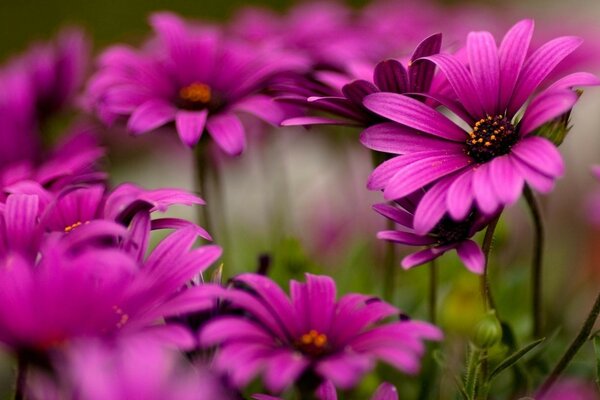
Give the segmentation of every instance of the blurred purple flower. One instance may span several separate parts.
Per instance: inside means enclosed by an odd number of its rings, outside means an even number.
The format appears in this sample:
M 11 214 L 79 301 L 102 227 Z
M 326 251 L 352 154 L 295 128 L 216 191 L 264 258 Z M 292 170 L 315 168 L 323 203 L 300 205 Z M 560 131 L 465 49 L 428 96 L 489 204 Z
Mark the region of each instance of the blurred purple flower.
M 377 389 L 370 400 L 398 400 L 398 396 L 397 389 L 391 384 L 384 382 Z M 330 381 L 326 381 L 318 388 L 315 394 L 315 397 L 320 400 L 337 400 L 338 398 L 335 386 Z M 256 394 L 251 397 L 256 400 L 282 400 L 281 398 L 273 396 L 261 394 Z
M 285 126 L 327 124 L 369 126 L 383 121 L 382 117 L 363 106 L 363 99 L 372 93 L 386 92 L 415 95 L 428 93 L 431 88 L 434 75 L 435 65 L 428 61 L 415 62 L 415 60 L 438 53 L 441 46 L 442 34 L 435 34 L 422 41 L 414 51 L 408 62 L 406 67 L 399 61 L 392 59 L 379 62 L 375 67 L 372 74 L 372 82 L 362 79 L 357 79 L 343 85 L 340 92 L 336 87 L 319 88 L 323 95 L 314 95 L 305 99 L 292 96 L 284 96 L 281 101 L 291 102 L 331 114 L 338 118 L 332 118 L 309 116 L 292 118 L 281 122 Z
M 447 215 L 442 216 L 434 227 L 428 230 L 426 234 L 417 233 L 415 226 L 416 217 L 440 209 L 431 204 L 442 200 L 439 191 L 431 190 L 424 195 L 418 202 L 408 197 L 397 201 L 398 207 L 385 204 L 377 204 L 373 206 L 375 211 L 398 224 L 397 230 L 378 231 L 377 238 L 411 246 L 428 246 L 428 248 L 406 256 L 401 263 L 403 268 L 408 269 L 428 262 L 439 257 L 448 251 L 455 250 L 467 269 L 477 274 L 483 273 L 485 262 L 485 256 L 476 242 L 471 239 L 473 235 L 484 228 L 491 220 L 474 210 L 463 221 L 455 221 Z
M 236 113 L 243 112 L 252 114 L 272 124 L 278 124 L 285 117 L 283 107 L 261 92 L 270 78 L 275 74 L 300 65 L 295 59 L 229 39 L 213 27 L 189 25 L 177 16 L 169 13 L 156 13 L 149 19 L 157 35 L 140 51 L 124 46 L 115 46 L 104 52 L 99 61 L 99 70 L 88 85 L 88 102 L 106 123 L 110 123 L 120 116 L 128 117 L 128 130 L 136 135 L 151 131 L 173 121 L 181 141 L 192 148 L 197 144 L 206 129 L 221 149 L 231 155 L 239 155 L 246 147 L 245 128 Z
M 124 400 L 134 399 L 155 400 L 173 399 L 190 400 L 215 399 L 231 399 L 229 395 L 216 378 L 202 365 L 192 365 L 162 341 L 136 336 L 114 342 L 105 342 L 97 340 L 86 340 L 75 343 L 64 355 L 54 357 L 54 368 L 57 373 L 54 380 L 40 372 L 34 375 L 28 393 L 32 399 L 47 400 L 51 399 Z
M 540 400 L 593 400 L 598 399 L 599 394 L 597 388 L 591 382 L 587 383 L 581 380 L 571 378 L 567 378 L 557 382 L 553 388 L 549 392 L 544 395 L 539 397 Z
M 436 64 L 454 89 L 456 99 L 445 99 L 442 103 L 471 128 L 467 131 L 440 112 L 412 98 L 392 93 L 377 93 L 365 97 L 364 105 L 372 111 L 397 123 L 385 123 L 372 126 L 363 132 L 361 139 L 364 145 L 372 149 L 403 155 L 382 163 L 371 175 L 368 185 L 370 189 L 384 189 L 385 199 L 399 199 L 431 184 L 444 200 L 434 204 L 439 208 L 429 213 L 430 219 L 425 222 L 418 215 L 414 223 L 424 228 L 430 228 L 448 211 L 452 218 L 459 221 L 466 217 L 475 203 L 482 213 L 492 215 L 505 205 L 513 204 L 519 197 L 525 182 L 544 194 L 552 189 L 555 179 L 564 173 L 563 160 L 555 145 L 545 138 L 536 135 L 537 128 L 569 111 L 580 97 L 571 89 L 575 86 L 597 85 L 600 81 L 593 75 L 586 73 L 573 73 L 551 84 L 546 79 L 555 66 L 579 46 L 581 40 L 574 37 L 560 37 L 545 44 L 528 56 L 528 51 L 534 25 L 532 20 L 524 20 L 511 27 L 498 48 L 490 32 L 471 32 L 468 37 L 466 50 L 468 61 L 468 68 L 455 55 L 439 54 L 424 58 Z M 525 107 L 525 111 L 519 120 L 520 110 Z M 541 85 L 547 88 L 537 92 Z
M 407 320 L 385 323 L 381 322 L 386 318 L 401 314 L 397 308 L 376 298 L 359 294 L 347 294 L 336 301 L 336 288 L 333 280 L 325 276 L 306 275 L 307 283 L 290 282 L 291 299 L 271 279 L 255 274 L 244 274 L 235 278 L 234 287 L 223 294 L 222 298 L 230 301 L 233 307 L 245 310 L 245 315 L 222 316 L 208 323 L 199 333 L 200 343 L 205 346 L 220 345 L 214 364 L 218 370 L 228 373 L 236 386 L 244 386 L 255 376 L 262 374 L 265 386 L 272 392 L 279 392 L 296 382 L 303 376 L 310 376 L 319 380 L 331 380 L 336 386 L 347 389 L 357 384 L 360 378 L 374 367 L 375 361 L 380 359 L 400 370 L 412 374 L 417 373 L 420 367 L 420 358 L 425 350 L 423 340 L 442 340 L 442 333 L 437 327 L 424 322 Z

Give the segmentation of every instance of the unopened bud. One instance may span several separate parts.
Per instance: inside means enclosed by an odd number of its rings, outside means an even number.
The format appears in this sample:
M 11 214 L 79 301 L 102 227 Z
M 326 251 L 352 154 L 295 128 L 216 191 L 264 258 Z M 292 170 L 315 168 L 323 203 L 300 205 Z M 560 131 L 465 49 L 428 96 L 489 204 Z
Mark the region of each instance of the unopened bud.
M 490 310 L 477 325 L 475 328 L 475 333 L 473 337 L 473 342 L 479 349 L 486 349 L 490 348 L 499 342 L 502 337 L 502 328 L 494 310 Z

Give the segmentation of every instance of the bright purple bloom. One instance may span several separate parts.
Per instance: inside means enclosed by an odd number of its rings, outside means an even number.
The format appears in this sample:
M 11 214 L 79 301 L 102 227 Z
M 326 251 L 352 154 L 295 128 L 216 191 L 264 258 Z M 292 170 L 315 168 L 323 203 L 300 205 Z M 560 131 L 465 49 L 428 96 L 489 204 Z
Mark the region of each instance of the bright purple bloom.
M 272 392 L 280 392 L 291 385 L 304 375 L 313 376 L 323 380 L 331 380 L 336 387 L 349 388 L 357 384 L 360 378 L 374 367 L 376 360 L 380 359 L 404 372 L 413 374 L 419 372 L 420 358 L 425 350 L 423 340 L 441 340 L 442 334 L 438 328 L 425 322 L 404 320 L 386 323 L 382 322 L 385 318 L 400 315 L 400 310 L 376 298 L 359 294 L 347 294 L 336 300 L 336 288 L 333 280 L 325 276 L 306 275 L 306 283 L 290 282 L 291 299 L 283 290 L 267 277 L 254 274 L 244 274 L 235 278 L 233 287 L 222 295 L 234 307 L 245 311 L 244 315 L 222 316 L 208 323 L 200 332 L 200 343 L 205 346 L 220 345 L 214 364 L 217 369 L 229 374 L 235 386 L 244 386 L 255 376 L 262 375 L 265 386 Z
M 455 99 L 446 99 L 441 102 L 470 128 L 466 131 L 439 111 L 409 97 L 391 93 L 378 93 L 367 96 L 364 101 L 365 106 L 374 112 L 397 123 L 385 123 L 373 126 L 364 131 L 361 138 L 363 144 L 369 148 L 400 155 L 380 165 L 371 175 L 368 186 L 372 189 L 384 189 L 385 199 L 399 199 L 431 184 L 444 200 L 434 204 L 440 209 L 427 213 L 417 211 L 416 225 L 418 233 L 425 233 L 436 225 L 447 209 L 452 218 L 458 221 L 466 218 L 474 203 L 485 214 L 491 215 L 505 205 L 513 204 L 519 197 L 525 183 L 544 194 L 551 190 L 555 179 L 564 173 L 563 161 L 555 145 L 545 138 L 536 135 L 536 129 L 569 111 L 577 101 L 578 95 L 571 89 L 575 86 L 598 85 L 598 78 L 586 73 L 573 73 L 553 83 L 546 79 L 555 66 L 579 46 L 581 40 L 574 37 L 561 37 L 547 43 L 528 55 L 528 51 L 534 25 L 532 20 L 523 20 L 510 29 L 498 48 L 490 32 L 471 32 L 468 37 L 466 50 L 469 66 L 464 66 L 456 56 L 440 54 L 424 58 L 436 64 L 448 80 L 454 91 Z
M 363 99 L 367 96 L 374 93 L 387 92 L 403 94 L 408 93 L 414 95 L 429 93 L 434 76 L 435 65 L 427 61 L 415 63 L 415 60 L 438 53 L 441 46 L 442 34 L 435 34 L 422 41 L 417 47 L 410 58 L 407 67 L 397 60 L 391 59 L 379 62 L 375 67 L 372 73 L 372 82 L 362 79 L 357 79 L 343 85 L 341 91 L 334 87 L 318 88 L 322 93 L 313 93 L 311 97 L 298 99 L 294 96 L 284 96 L 281 101 L 291 102 L 331 114 L 337 118 L 318 117 L 312 116 L 290 118 L 281 123 L 285 126 L 326 124 L 369 126 L 383 121 L 382 117 L 366 108 L 363 104 Z M 308 90 L 315 84 L 311 84 Z
M 176 399 L 186 400 L 227 399 L 231 398 L 215 376 L 200 365 L 192 365 L 161 341 L 136 336 L 110 343 L 97 340 L 89 340 L 78 342 L 63 355 L 54 358 L 54 368 L 57 373 L 54 379 L 38 372 L 30 384 L 29 394 L 32 399 L 47 400 L 52 399 L 123 400 L 136 399 L 153 400 Z
M 471 239 L 474 234 L 486 227 L 491 219 L 474 210 L 464 220 L 456 221 L 446 215 L 441 217 L 438 223 L 426 234 L 420 234 L 416 232 L 415 225 L 417 218 L 415 211 L 429 213 L 441 209 L 432 203 L 439 202 L 442 198 L 437 190 L 431 190 L 416 201 L 409 197 L 398 200 L 397 207 L 385 204 L 377 204 L 373 206 L 374 210 L 397 224 L 397 229 L 378 232 L 377 238 L 410 246 L 427 246 L 427 249 L 416 252 L 405 257 L 401 263 L 403 268 L 408 269 L 431 261 L 451 250 L 456 250 L 459 257 L 467 269 L 477 274 L 481 274 L 484 270 L 485 264 L 485 256 L 477 243 Z M 419 199 L 421 203 L 418 207 Z
M 543 400 L 597 400 L 599 395 L 597 387 L 593 383 L 571 378 L 563 379 L 555 384 L 548 393 L 542 396 L 537 395 L 536 398 Z
M 398 400 L 398 395 L 396 387 L 388 383 L 384 382 L 377 389 L 370 399 L 371 400 Z M 335 386 L 330 381 L 326 381 L 318 388 L 315 394 L 316 398 L 320 400 L 337 400 L 338 398 Z M 251 397 L 256 400 L 282 400 L 281 398 L 262 394 L 256 394 Z
M 136 135 L 154 130 L 166 124 L 174 122 L 181 141 L 192 148 L 197 144 L 206 129 L 221 149 L 231 155 L 239 155 L 246 146 L 245 129 L 237 114 L 245 111 L 273 124 L 278 124 L 285 116 L 282 107 L 261 92 L 270 78 L 277 73 L 297 64 L 295 60 L 270 51 L 231 40 L 212 27 L 189 25 L 175 15 L 167 13 L 153 14 L 150 20 L 157 36 L 140 51 L 124 46 L 115 46 L 104 52 L 99 61 L 99 70 L 92 79 L 88 89 L 88 100 L 105 122 L 110 123 L 121 116 L 128 118 L 127 129 Z

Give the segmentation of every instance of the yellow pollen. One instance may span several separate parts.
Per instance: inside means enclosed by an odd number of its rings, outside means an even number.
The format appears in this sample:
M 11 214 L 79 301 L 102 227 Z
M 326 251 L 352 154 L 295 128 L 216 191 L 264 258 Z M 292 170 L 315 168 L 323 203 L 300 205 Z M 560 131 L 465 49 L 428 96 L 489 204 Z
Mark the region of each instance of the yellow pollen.
M 179 94 L 180 98 L 187 101 L 194 103 L 206 103 L 210 102 L 212 94 L 210 86 L 202 83 L 193 83 L 179 90 Z
M 78 221 L 73 224 L 65 227 L 64 230 L 65 233 L 69 233 L 70 232 L 76 228 L 82 225 L 83 223 L 80 221 Z
M 495 135 L 491 135 L 490 139 L 493 140 L 497 139 L 496 138 L 496 136 Z
M 480 143 L 484 142 L 483 141 L 483 138 L 479 138 L 478 141 Z
M 487 147 L 490 146 L 491 146 L 491 142 L 487 141 L 483 144 Z
M 311 330 L 307 333 L 302 335 L 300 340 L 303 345 L 312 345 L 316 347 L 320 348 L 324 347 L 327 343 L 327 335 L 319 333 L 315 330 Z
M 117 306 L 113 306 L 113 309 L 116 314 L 120 316 L 120 318 L 116 325 L 117 328 L 121 328 L 128 322 L 129 318 L 128 314 L 124 313 L 122 309 L 121 308 Z

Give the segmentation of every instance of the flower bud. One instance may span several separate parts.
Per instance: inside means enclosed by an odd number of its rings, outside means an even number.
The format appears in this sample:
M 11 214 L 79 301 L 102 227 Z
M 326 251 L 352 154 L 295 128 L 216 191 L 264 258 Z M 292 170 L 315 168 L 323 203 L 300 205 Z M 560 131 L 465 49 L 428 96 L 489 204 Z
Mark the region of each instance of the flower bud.
M 490 310 L 477 325 L 475 328 L 475 332 L 473 338 L 473 342 L 479 349 L 486 349 L 490 348 L 500 341 L 502 337 L 502 328 L 500 323 L 497 318 L 494 310 Z

